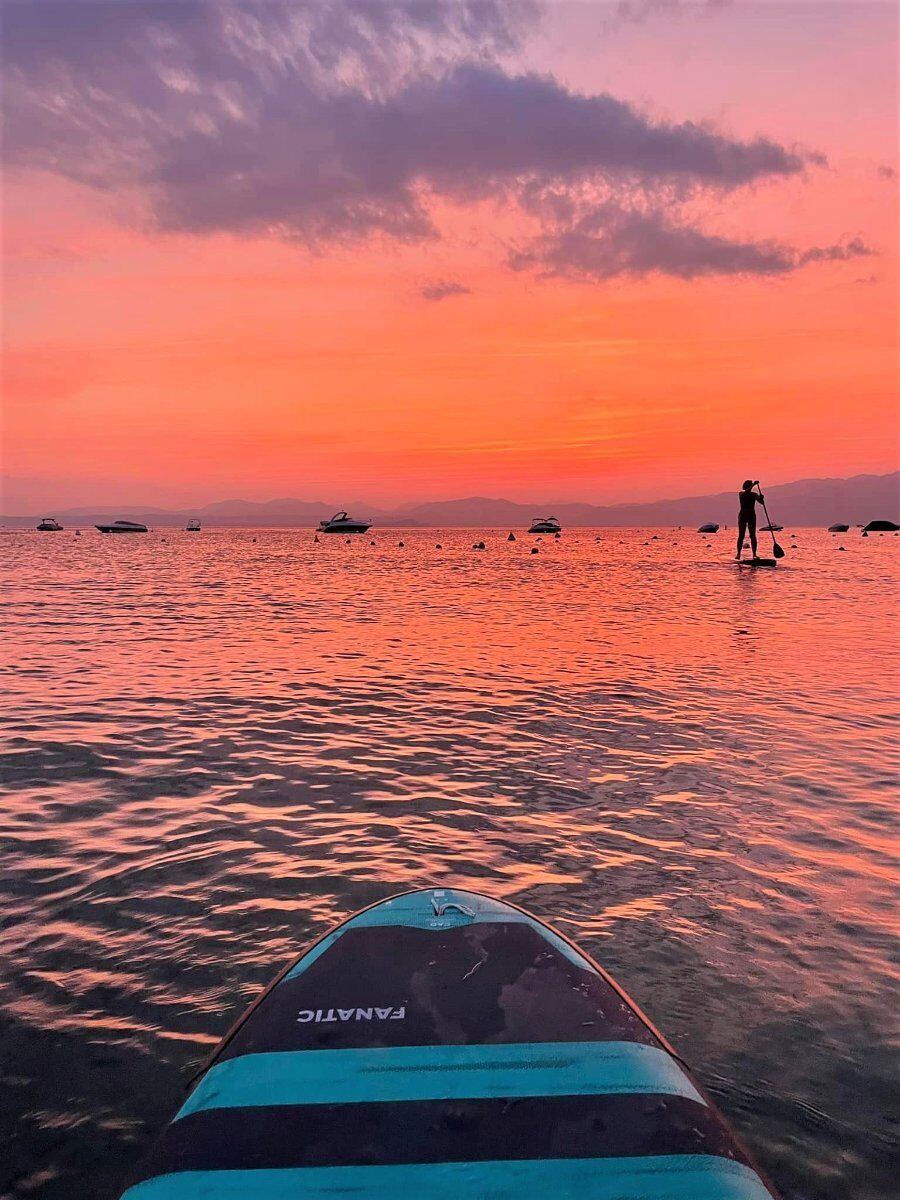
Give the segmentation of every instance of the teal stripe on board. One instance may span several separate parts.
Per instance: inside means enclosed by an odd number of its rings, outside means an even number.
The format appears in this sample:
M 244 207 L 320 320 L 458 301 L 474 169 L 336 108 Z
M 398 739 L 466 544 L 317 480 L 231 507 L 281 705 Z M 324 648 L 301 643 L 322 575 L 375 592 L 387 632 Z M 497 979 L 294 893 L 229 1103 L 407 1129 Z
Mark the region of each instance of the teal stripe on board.
M 284 978 L 289 980 L 300 975 L 347 930 L 380 926 L 400 926 L 427 930 L 440 931 L 474 924 L 495 923 L 529 924 L 572 963 L 584 970 L 595 971 L 587 959 L 542 923 L 501 902 L 459 890 L 437 889 L 402 896 L 381 903 L 351 919 L 325 938 L 297 963 Z
M 227 1060 L 211 1068 L 180 1110 L 176 1119 L 207 1109 L 261 1106 L 579 1095 L 603 1095 L 644 1093 L 683 1096 L 703 1105 L 704 1101 L 672 1057 L 659 1048 L 630 1042 L 566 1042 L 489 1045 L 445 1045 L 258 1053 Z
M 407 1164 L 396 1166 L 304 1168 L 183 1172 L 142 1182 L 127 1191 L 121 1200 L 333 1200 L 337 1197 L 350 1197 L 354 1200 L 394 1200 L 401 1196 L 432 1200 L 462 1200 L 488 1197 L 493 1200 L 598 1200 L 773 1200 L 753 1170 L 729 1160 L 707 1156 L 651 1156 L 638 1158 L 529 1160 L 470 1163 Z

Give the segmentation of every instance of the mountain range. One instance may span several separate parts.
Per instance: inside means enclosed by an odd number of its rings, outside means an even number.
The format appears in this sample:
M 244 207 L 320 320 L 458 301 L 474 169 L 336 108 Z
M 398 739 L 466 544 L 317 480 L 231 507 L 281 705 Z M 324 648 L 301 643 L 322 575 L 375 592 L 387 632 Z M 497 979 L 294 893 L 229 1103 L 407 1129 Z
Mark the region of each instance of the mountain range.
M 382 511 L 359 501 L 346 506 L 353 516 L 370 518 L 376 526 L 413 527 L 526 527 L 535 516 L 555 515 L 564 526 L 601 527 L 653 527 L 690 526 L 710 521 L 733 525 L 737 508 L 736 490 L 718 494 L 609 506 L 574 502 L 551 504 L 522 504 L 499 498 L 477 497 L 406 505 Z M 765 488 L 771 519 L 785 526 L 824 526 L 838 522 L 856 524 L 875 519 L 900 520 L 900 471 L 882 475 L 859 475 L 844 479 L 808 479 Z M 219 501 L 186 511 L 144 506 L 89 505 L 51 513 L 66 526 L 121 519 L 138 520 L 157 527 L 181 526 L 190 518 L 198 518 L 205 527 L 310 527 L 335 513 L 338 504 L 284 498 L 261 502 L 241 500 Z M 35 525 L 41 515 L 0 517 L 0 524 L 17 529 Z

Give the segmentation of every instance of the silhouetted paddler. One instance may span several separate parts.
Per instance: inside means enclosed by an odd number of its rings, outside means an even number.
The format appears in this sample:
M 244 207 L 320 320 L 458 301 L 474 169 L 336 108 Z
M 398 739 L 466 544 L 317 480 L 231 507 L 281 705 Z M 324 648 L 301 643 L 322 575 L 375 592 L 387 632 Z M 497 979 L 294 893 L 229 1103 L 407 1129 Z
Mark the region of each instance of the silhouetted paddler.
M 758 486 L 758 481 L 745 480 L 739 495 L 738 533 L 736 559 L 740 559 L 743 547 L 745 535 L 749 533 L 752 555 L 754 559 L 758 558 L 757 549 L 756 516 L 756 504 L 765 501 L 762 493 L 753 491 L 754 486 Z

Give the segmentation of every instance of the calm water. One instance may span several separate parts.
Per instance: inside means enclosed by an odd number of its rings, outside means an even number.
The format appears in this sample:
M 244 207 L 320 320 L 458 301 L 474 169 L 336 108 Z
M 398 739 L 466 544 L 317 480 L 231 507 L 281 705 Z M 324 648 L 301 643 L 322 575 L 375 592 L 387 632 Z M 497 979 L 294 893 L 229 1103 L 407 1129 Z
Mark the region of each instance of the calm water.
M 0 1196 L 105 1200 L 177 1104 L 192 1069 L 275 970 L 339 917 L 398 890 L 444 882 L 511 898 L 554 922 L 612 970 L 698 1072 L 789 1198 L 859 1200 L 891 1195 L 896 1112 L 890 928 L 895 917 L 897 632 L 885 610 L 900 581 L 900 539 L 802 530 L 780 536 L 790 555 L 775 573 L 730 566 L 731 532 L 708 539 L 690 532 L 572 531 L 531 555 L 532 537 L 508 545 L 505 531 L 393 531 L 313 545 L 311 531 L 237 531 L 122 538 L 22 533 L 1 536 L 9 658 L 3 677 L 0 911 L 0 1108 L 12 1138 Z

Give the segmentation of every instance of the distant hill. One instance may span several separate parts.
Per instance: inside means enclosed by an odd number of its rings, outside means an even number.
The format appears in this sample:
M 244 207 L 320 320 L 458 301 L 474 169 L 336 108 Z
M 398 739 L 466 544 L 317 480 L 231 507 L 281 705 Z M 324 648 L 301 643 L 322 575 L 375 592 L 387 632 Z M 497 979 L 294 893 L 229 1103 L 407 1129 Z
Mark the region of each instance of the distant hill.
M 376 526 L 477 527 L 525 528 L 536 515 L 554 515 L 566 526 L 658 527 L 693 526 L 710 521 L 733 525 L 736 517 L 736 490 L 718 494 L 635 504 L 602 506 L 580 503 L 522 504 L 499 498 L 476 497 L 403 506 L 393 510 L 379 510 L 358 501 L 346 506 L 352 515 L 372 519 Z M 810 479 L 766 488 L 766 495 L 772 519 L 786 526 L 825 526 L 838 522 L 856 524 L 879 518 L 900 521 L 900 471 L 882 475 L 859 475 L 846 479 Z M 118 519 L 138 520 L 157 527 L 176 527 L 197 516 L 206 527 L 310 527 L 335 514 L 338 504 L 284 498 L 263 502 L 230 499 L 187 510 L 167 510 L 151 507 L 96 505 L 50 513 L 68 527 Z M 39 516 L 0 517 L 1 524 L 16 528 L 34 527 Z
M 518 504 L 502 499 L 479 497 L 441 502 L 430 502 L 402 509 L 404 513 L 425 525 L 480 527 L 498 525 L 522 526 L 538 515 L 554 515 L 566 526 L 656 527 L 700 524 L 709 521 L 732 525 L 736 518 L 736 490 L 719 494 L 634 504 L 599 506 L 581 503 Z M 851 524 L 867 522 L 876 511 L 890 519 L 897 520 L 900 513 L 900 471 L 884 475 L 861 475 L 846 479 L 810 479 L 766 488 L 766 499 L 773 520 L 784 525 L 813 526 L 843 522 Z

